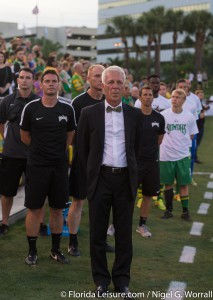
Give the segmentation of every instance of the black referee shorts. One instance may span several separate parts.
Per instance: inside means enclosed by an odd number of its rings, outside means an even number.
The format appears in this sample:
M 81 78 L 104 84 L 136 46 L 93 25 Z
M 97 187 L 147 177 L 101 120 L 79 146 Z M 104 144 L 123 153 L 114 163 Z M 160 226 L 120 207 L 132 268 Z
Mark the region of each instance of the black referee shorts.
M 14 197 L 17 193 L 17 192 L 22 174 L 26 172 L 27 159 L 23 158 L 19 158 L 3 157 L 0 161 L 0 194 L 1 194 L 7 197 Z
M 25 206 L 30 209 L 38 209 L 43 207 L 47 195 L 50 208 L 62 209 L 66 207 L 69 200 L 68 181 L 68 164 L 63 164 L 55 166 L 37 166 L 28 164 L 26 172 L 25 189 Z
M 149 165 L 143 164 L 140 167 L 139 165 L 138 180 L 138 184 L 141 184 L 142 186 L 142 194 L 146 196 L 158 196 L 160 192 L 160 175 L 159 162 L 154 163 Z

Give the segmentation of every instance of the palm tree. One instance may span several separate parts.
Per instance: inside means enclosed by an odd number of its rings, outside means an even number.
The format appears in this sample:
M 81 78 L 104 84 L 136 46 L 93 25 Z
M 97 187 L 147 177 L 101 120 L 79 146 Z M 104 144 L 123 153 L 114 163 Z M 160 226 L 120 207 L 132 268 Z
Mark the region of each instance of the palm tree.
M 128 37 L 130 32 L 129 28 L 132 28 L 133 23 L 133 19 L 129 16 L 119 16 L 112 18 L 112 25 L 108 25 L 106 29 L 106 34 L 113 36 L 120 36 L 123 44 L 124 44 L 124 48 L 125 66 L 128 70 L 129 68 L 129 56 Z
M 166 12 L 166 30 L 169 32 L 173 32 L 173 69 L 172 80 L 175 81 L 176 79 L 176 53 L 177 45 L 178 33 L 182 33 L 183 31 L 183 25 L 184 15 L 183 11 L 179 10 L 180 11 L 175 11 L 171 9 Z
M 212 29 L 213 23 L 213 17 L 211 13 L 206 11 L 193 11 L 184 17 L 184 27 L 189 36 L 193 35 L 195 39 L 194 46 L 195 44 L 195 73 L 197 73 L 197 71 L 202 70 L 202 66 L 203 54 L 204 45 Z
M 53 52 L 57 52 L 64 47 L 58 42 L 53 42 L 53 41 L 48 39 L 44 37 L 40 37 L 42 38 L 32 38 L 31 41 L 33 46 L 36 45 L 38 45 L 42 47 L 42 52 L 44 59 L 47 59 L 49 54 L 49 53 Z
M 152 17 L 149 13 L 149 12 L 146 13 L 142 14 L 138 19 L 137 21 L 139 25 L 138 26 L 143 29 L 142 30 L 138 32 L 140 36 L 146 35 L 147 37 L 147 50 L 146 67 L 146 73 L 148 77 L 150 75 L 151 63 L 151 47 L 154 40 L 153 32 L 152 27 L 153 22 Z
M 161 43 L 161 39 L 162 35 L 166 30 L 166 12 L 164 7 L 162 6 L 158 6 L 158 7 L 151 9 L 148 13 L 148 15 L 150 15 L 151 24 L 150 24 L 152 32 L 154 37 L 155 49 L 155 73 L 159 75 L 160 73 L 160 59 Z

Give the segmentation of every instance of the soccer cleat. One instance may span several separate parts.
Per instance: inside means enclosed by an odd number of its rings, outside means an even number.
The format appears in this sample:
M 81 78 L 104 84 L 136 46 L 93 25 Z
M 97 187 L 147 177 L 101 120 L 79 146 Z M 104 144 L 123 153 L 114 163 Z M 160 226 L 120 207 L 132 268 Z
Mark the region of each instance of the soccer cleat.
M 186 221 L 192 221 L 191 217 L 188 211 L 184 213 L 181 215 L 181 218 Z
M 55 260 L 63 264 L 69 264 L 69 261 L 60 250 L 55 251 L 51 250 L 50 253 L 50 257 Z
M 138 227 L 136 230 L 137 233 L 141 234 L 142 237 L 151 237 L 152 235 L 150 231 L 148 230 L 147 226 L 143 224 L 143 225 Z
M 115 232 L 114 225 L 112 224 L 108 227 L 107 234 L 107 235 L 112 236 L 116 233 Z
M 39 235 L 42 236 L 48 236 L 47 227 L 47 225 L 42 223 L 40 225 Z
M 197 159 L 196 161 L 195 159 L 195 163 L 199 164 L 203 164 L 203 162 L 201 162 L 201 161 Z
M 36 266 L 37 264 L 38 259 L 37 254 L 38 253 L 29 253 L 25 260 L 25 263 L 28 265 L 32 266 Z
M 68 254 L 72 255 L 70 256 L 75 256 L 76 257 L 80 256 L 80 251 L 78 250 L 78 246 L 76 245 L 69 245 L 68 248 Z
M 180 196 L 180 194 L 174 194 L 173 200 L 178 201 L 176 202 L 180 202 L 181 201 Z
M 165 205 L 164 204 L 162 199 L 157 200 L 155 202 L 155 206 L 159 208 L 161 210 L 165 211 L 166 209 Z
M 8 225 L 4 224 L 3 223 L 0 227 L 0 236 L 3 235 L 7 234 L 8 233 L 8 229 L 9 229 Z
M 164 219 L 168 219 L 173 217 L 172 211 L 171 213 L 169 210 L 167 210 L 163 213 L 165 214 L 160 218 Z
M 191 182 L 192 187 L 193 186 L 197 186 L 198 185 L 194 180 L 192 177 Z

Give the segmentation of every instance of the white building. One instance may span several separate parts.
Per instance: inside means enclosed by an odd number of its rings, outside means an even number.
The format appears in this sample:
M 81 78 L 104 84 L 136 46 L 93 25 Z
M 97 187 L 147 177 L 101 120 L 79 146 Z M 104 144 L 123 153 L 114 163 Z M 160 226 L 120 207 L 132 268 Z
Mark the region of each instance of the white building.
M 104 37 L 107 25 L 109 25 L 112 17 L 119 16 L 128 15 L 137 18 L 143 13 L 149 11 L 153 8 L 159 6 L 163 6 L 167 9 L 182 10 L 188 12 L 195 10 L 205 10 L 213 13 L 213 0 L 99 0 L 98 28 L 97 39 L 97 49 L 98 53 L 97 60 L 99 62 L 107 62 L 108 58 L 116 59 L 116 57 L 123 58 L 123 47 L 121 39 L 119 37 L 115 38 L 108 38 Z M 161 56 L 160 58 L 162 62 L 172 60 L 172 35 L 169 33 L 167 33 L 162 36 L 162 45 Z M 137 37 L 137 43 L 143 46 L 147 44 L 146 38 Z M 178 35 L 178 43 L 182 42 L 184 38 L 184 35 Z M 132 39 L 128 38 L 128 43 L 131 48 L 132 45 Z M 131 52 L 130 56 L 134 57 L 135 53 Z M 194 49 L 186 49 L 189 51 L 194 51 Z M 181 49 L 177 49 L 177 53 Z
M 60 27 L 56 28 L 50 27 L 34 27 L 30 28 L 18 29 L 18 24 L 14 23 L 0 22 L 0 31 L 2 35 L 8 43 L 14 37 L 23 37 L 27 38 L 32 37 L 39 37 L 37 38 L 45 37 L 55 42 L 59 42 L 63 48 L 59 51 L 64 52 L 72 53 L 70 54 L 77 60 L 82 59 L 89 60 L 93 62 L 96 62 L 97 51 L 96 48 L 97 41 L 96 40 L 97 28 L 77 27 Z

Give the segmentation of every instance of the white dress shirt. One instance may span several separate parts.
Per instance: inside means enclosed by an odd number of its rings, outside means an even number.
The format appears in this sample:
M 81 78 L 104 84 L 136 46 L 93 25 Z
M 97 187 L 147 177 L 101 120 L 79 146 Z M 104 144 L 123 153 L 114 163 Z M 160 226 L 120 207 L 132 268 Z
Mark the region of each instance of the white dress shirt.
M 107 113 L 106 108 L 109 106 L 113 107 L 105 100 L 105 135 L 104 148 L 102 165 L 105 165 L 113 167 L 127 167 L 126 150 L 125 133 L 124 122 L 123 109 L 121 112 L 117 112 L 113 111 Z M 120 103 L 119 106 L 122 106 L 122 103 Z

